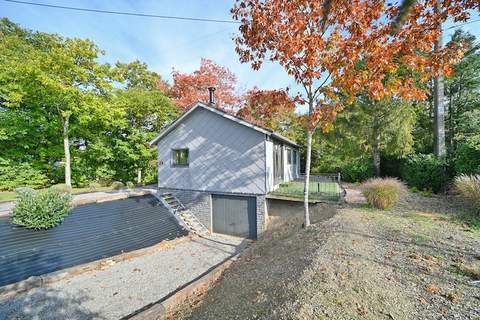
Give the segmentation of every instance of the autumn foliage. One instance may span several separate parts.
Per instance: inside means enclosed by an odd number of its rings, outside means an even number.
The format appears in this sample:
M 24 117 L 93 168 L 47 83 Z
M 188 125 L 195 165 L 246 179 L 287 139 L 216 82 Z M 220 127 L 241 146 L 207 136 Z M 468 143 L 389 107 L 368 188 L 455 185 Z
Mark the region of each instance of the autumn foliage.
M 238 111 L 237 115 L 252 123 L 277 131 L 282 131 L 282 125 L 289 125 L 291 121 L 295 118 L 295 100 L 290 97 L 287 90 L 260 90 L 257 88 L 248 91 L 245 96 L 245 105 Z
M 424 99 L 427 95 L 418 82 L 425 82 L 441 70 L 448 74 L 451 70 L 451 64 L 461 57 L 461 47 L 450 47 L 434 52 L 434 43 L 440 32 L 439 25 L 449 17 L 456 21 L 464 21 L 468 16 L 464 7 L 479 5 L 474 1 L 444 1 L 444 10 L 441 15 L 434 12 L 435 0 L 417 1 L 400 26 L 395 22 L 400 9 L 399 4 L 389 4 L 382 0 L 324 1 L 294 0 L 238 0 L 232 10 L 233 17 L 241 22 L 240 35 L 235 39 L 240 60 L 251 64 L 254 69 L 259 69 L 265 59 L 278 62 L 306 90 L 301 96 L 304 103 L 309 104 L 309 129 L 314 130 L 320 122 L 327 131 L 336 113 L 341 110 L 360 93 L 367 93 L 372 99 L 379 100 L 392 96 L 408 99 Z M 419 75 L 414 81 L 412 74 Z
M 434 50 L 436 41 L 441 35 L 442 22 L 451 17 L 455 21 L 463 21 L 468 18 L 467 8 L 479 7 L 478 0 L 443 0 L 441 10 L 435 10 L 439 0 L 426 0 L 410 1 L 408 7 L 402 7 L 400 1 L 390 3 L 383 0 L 357 0 L 343 1 L 321 0 L 237 0 L 231 11 L 233 18 L 240 22 L 239 34 L 235 39 L 237 52 L 241 62 L 250 63 L 253 69 L 258 70 L 266 59 L 279 63 L 285 70 L 305 90 L 299 95 L 301 102 L 309 106 L 305 122 L 307 147 L 305 169 L 305 226 L 310 226 L 308 204 L 309 181 L 311 158 L 312 136 L 319 124 L 324 131 L 329 131 L 337 113 L 353 103 L 358 94 L 367 94 L 373 101 L 392 97 L 399 99 L 426 99 L 426 93 L 421 84 L 441 72 L 449 74 L 452 66 L 462 55 L 461 45 Z
M 173 73 L 173 85 L 170 90 L 170 94 L 179 108 L 186 110 L 191 107 L 197 102 L 208 102 L 208 87 L 215 87 L 216 107 L 224 109 L 230 109 L 239 104 L 242 99 L 235 93 L 236 77 L 230 70 L 218 65 L 212 61 L 207 59 L 202 59 L 201 64 L 199 69 L 190 74 L 184 74 L 174 70 Z

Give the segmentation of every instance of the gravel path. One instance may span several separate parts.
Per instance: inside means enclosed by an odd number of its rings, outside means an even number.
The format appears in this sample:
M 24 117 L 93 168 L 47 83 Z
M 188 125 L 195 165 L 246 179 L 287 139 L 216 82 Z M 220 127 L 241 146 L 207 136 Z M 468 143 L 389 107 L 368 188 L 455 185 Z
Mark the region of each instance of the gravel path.
M 212 267 L 220 263 L 243 248 L 246 240 L 225 236 L 215 235 L 208 238 L 201 238 L 195 237 L 187 241 L 181 241 L 172 246 L 167 245 L 151 251 L 143 255 L 124 260 L 106 260 L 99 264 L 96 269 L 88 271 L 60 280 L 12 297 L 0 297 L 0 319 L 118 319 L 164 297 L 179 287 L 195 279 Z
M 13 208 L 15 206 L 15 202 L 4 202 L 0 203 L 0 216 L 8 216 L 10 212 Z
M 402 202 L 390 211 L 375 210 L 359 204 L 347 205 L 329 220 L 317 223 L 307 230 L 276 231 L 254 244 L 247 255 L 235 262 L 218 284 L 192 305 L 178 313 L 176 319 L 358 319 L 406 320 L 411 319 L 480 319 L 480 230 L 469 227 L 456 221 L 455 216 L 463 210 L 451 197 L 426 198 L 411 193 Z

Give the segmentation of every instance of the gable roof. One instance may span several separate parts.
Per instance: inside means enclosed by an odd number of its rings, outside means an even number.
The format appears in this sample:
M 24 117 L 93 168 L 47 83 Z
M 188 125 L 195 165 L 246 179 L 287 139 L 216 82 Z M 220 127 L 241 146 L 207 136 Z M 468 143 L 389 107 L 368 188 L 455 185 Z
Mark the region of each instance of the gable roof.
M 204 109 L 219 115 L 225 118 L 247 127 L 251 129 L 267 135 L 281 141 L 296 147 L 299 147 L 295 142 L 269 129 L 261 127 L 238 117 L 216 108 L 212 107 L 200 102 L 197 103 L 197 104 L 178 118 L 170 125 L 163 130 L 159 135 L 150 142 L 150 146 L 155 145 L 165 136 L 179 125 L 188 115 L 192 113 L 196 110 L 200 108 Z

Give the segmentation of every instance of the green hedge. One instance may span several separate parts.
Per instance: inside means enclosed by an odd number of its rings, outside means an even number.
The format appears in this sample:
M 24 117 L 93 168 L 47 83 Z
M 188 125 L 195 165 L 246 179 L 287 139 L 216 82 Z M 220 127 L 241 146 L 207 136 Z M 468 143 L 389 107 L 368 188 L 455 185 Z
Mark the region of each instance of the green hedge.
M 0 190 L 5 191 L 10 191 L 14 190 L 19 187 L 41 188 L 46 186 L 49 184 L 49 180 L 45 174 L 39 170 L 33 167 L 28 163 L 19 163 L 1 158 L 0 159 Z
M 401 171 L 401 177 L 410 187 L 414 187 L 420 190 L 431 190 L 434 192 L 438 192 L 444 189 L 449 181 L 448 166 L 445 160 L 438 158 L 431 154 L 418 154 L 409 156 L 403 165 Z
M 464 144 L 459 147 L 454 158 L 455 164 L 455 170 L 457 174 L 468 174 L 472 175 L 476 174 L 480 174 L 480 146 L 476 146 L 471 144 Z
M 362 182 L 374 176 L 374 171 L 373 164 L 371 159 L 357 159 L 345 165 L 341 168 L 342 180 L 348 182 Z
M 46 190 L 38 191 L 28 188 L 17 189 L 18 197 L 17 203 L 12 212 L 12 223 L 32 229 L 48 229 L 57 225 L 62 222 L 64 218 L 68 213 L 70 209 L 71 196 L 53 188 Z

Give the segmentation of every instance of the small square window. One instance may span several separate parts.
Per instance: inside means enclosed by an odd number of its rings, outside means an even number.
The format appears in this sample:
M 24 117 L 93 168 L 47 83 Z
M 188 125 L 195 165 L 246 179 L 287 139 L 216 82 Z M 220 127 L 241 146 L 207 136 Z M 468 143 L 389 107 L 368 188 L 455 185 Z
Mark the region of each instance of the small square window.
M 287 149 L 287 162 L 290 166 L 292 163 L 292 151 L 291 149 Z
M 173 149 L 172 152 L 172 165 L 175 166 L 188 166 L 189 164 L 189 149 Z

